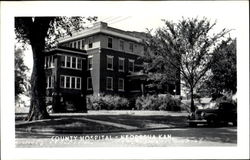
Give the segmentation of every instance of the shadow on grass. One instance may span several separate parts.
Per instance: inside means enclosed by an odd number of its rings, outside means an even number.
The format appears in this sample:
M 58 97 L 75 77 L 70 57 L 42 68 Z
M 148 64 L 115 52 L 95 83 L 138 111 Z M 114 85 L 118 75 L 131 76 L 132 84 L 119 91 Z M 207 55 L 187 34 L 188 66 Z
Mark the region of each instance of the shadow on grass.
M 237 129 L 234 127 L 210 127 L 205 125 L 194 128 L 187 127 L 186 118 L 185 116 L 153 115 L 155 116 L 147 115 L 140 116 L 136 115 L 130 115 L 126 114 L 126 115 L 65 115 L 52 115 L 50 120 L 43 121 L 39 121 L 32 123 L 25 123 L 16 125 L 16 138 L 48 138 L 54 135 L 80 135 L 78 136 L 89 134 L 108 134 L 112 136 L 122 135 L 127 134 L 157 134 L 155 135 L 164 134 L 169 134 L 173 137 L 177 137 L 182 138 L 189 140 L 206 141 L 228 143 L 237 143 Z M 109 125 L 92 122 L 85 120 L 81 120 L 82 117 L 94 120 L 104 121 L 109 122 L 122 124 L 136 127 L 139 129 L 130 129 L 130 130 Z M 20 114 L 15 117 L 21 117 L 25 116 L 25 114 Z

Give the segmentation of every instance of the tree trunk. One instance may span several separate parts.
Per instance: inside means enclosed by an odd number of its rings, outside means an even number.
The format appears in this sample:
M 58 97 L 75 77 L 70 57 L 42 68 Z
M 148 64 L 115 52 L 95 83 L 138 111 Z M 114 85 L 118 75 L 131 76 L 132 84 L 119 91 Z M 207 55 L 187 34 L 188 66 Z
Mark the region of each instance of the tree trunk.
M 43 119 L 49 118 L 49 114 L 47 113 L 45 101 L 45 91 L 46 93 L 45 86 L 45 81 L 44 62 L 44 58 L 43 54 L 39 53 L 40 48 L 36 46 L 32 46 L 33 56 L 33 61 L 34 61 L 32 74 L 31 77 L 31 100 L 29 113 L 27 119 L 29 121 Z
M 32 28 L 30 34 L 30 41 L 33 53 L 33 69 L 31 77 L 31 96 L 30 109 L 27 118 L 28 121 L 44 119 L 46 119 L 50 117 L 46 109 L 45 97 L 46 93 L 46 84 L 44 66 L 44 56 L 43 52 L 45 47 L 45 39 L 51 19 L 44 17 L 39 17 L 34 20 L 32 25 L 31 28 Z
M 193 92 L 193 88 L 192 85 L 190 90 L 191 94 L 191 112 L 194 112 L 195 111 L 194 98 Z

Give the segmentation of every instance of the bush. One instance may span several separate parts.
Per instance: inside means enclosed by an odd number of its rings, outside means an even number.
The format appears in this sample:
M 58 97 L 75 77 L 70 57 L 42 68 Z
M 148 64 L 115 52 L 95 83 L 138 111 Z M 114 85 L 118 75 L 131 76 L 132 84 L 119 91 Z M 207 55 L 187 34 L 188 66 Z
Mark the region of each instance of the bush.
M 237 105 L 237 101 L 232 99 L 232 96 L 225 95 L 221 97 L 216 99 L 217 100 L 215 100 L 217 104 L 219 103 L 226 102 L 234 104 L 236 107 Z
M 101 96 L 95 95 L 91 95 L 87 97 L 87 106 L 88 110 L 124 110 L 129 109 L 129 101 L 125 98 L 117 96 L 107 95 L 99 95 Z
M 174 111 L 178 111 L 182 110 L 180 108 L 181 101 L 178 99 L 173 98 L 170 94 L 169 94 L 162 96 L 154 95 L 150 95 L 138 97 L 136 100 L 135 106 L 137 110 L 157 110 Z

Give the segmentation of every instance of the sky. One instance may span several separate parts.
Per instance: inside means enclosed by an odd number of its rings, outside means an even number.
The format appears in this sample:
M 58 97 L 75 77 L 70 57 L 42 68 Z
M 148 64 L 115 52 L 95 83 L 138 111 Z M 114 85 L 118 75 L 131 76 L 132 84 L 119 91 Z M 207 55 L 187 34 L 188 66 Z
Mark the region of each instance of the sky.
M 192 18 L 197 17 L 201 19 L 201 18 L 206 17 L 205 15 L 205 14 L 201 16 L 196 16 L 191 14 L 184 16 L 180 15 L 162 16 L 143 16 L 139 15 L 131 16 L 98 16 L 98 21 L 102 21 L 108 23 L 108 26 L 128 31 L 132 31 L 145 32 L 148 30 L 146 29 L 151 29 L 154 31 L 158 28 L 164 26 L 164 22 L 162 20 L 164 19 L 169 20 L 175 22 L 177 22 L 183 18 Z M 232 29 L 231 33 L 230 34 L 231 37 L 236 37 L 236 27 L 235 22 L 229 19 L 218 16 L 218 17 L 211 16 L 207 16 L 208 19 L 212 22 L 216 22 L 216 26 L 214 27 L 215 29 L 211 32 L 218 32 L 224 28 L 231 29 Z M 29 46 L 28 51 L 25 51 L 25 55 L 24 60 L 26 64 L 29 68 L 32 68 L 32 54 Z
M 243 14 L 240 8 L 245 8 L 245 4 L 232 1 L 227 1 L 225 2 L 221 1 L 217 2 L 213 1 L 199 2 L 195 1 L 191 2 L 179 1 L 162 2 L 164 1 L 152 2 L 125 2 L 93 2 L 89 3 L 79 2 L 73 2 L 67 3 L 67 2 L 51 4 L 40 2 L 39 4 L 30 2 L 22 3 L 22 5 L 15 6 L 17 11 L 21 9 L 21 15 L 32 16 L 36 15 L 43 16 L 59 15 L 74 16 L 84 15 L 85 16 L 97 16 L 99 21 L 107 22 L 109 26 L 120 29 L 130 31 L 136 31 L 143 32 L 147 29 L 155 29 L 164 25 L 163 19 L 175 22 L 177 22 L 183 18 L 200 18 L 207 17 L 211 22 L 215 22 L 217 23 L 213 30 L 215 33 L 220 31 L 224 28 L 231 29 L 230 36 L 233 37 L 237 37 L 237 31 L 238 25 L 241 20 Z M 32 68 L 32 57 L 31 50 L 26 50 L 24 60 L 28 67 Z M 46 7 L 46 12 L 41 8 Z M 58 9 L 54 8 L 58 7 Z

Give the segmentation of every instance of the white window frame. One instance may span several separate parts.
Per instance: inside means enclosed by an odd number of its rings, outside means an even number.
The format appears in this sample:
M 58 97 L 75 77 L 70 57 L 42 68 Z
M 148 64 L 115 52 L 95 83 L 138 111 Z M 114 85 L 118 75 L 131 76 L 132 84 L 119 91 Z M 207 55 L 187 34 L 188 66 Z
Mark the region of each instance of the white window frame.
M 76 57 L 76 69 L 78 70 L 82 70 L 82 58 L 78 57 Z M 78 68 L 78 60 L 80 60 L 81 64 L 81 68 Z
M 129 43 L 129 52 L 133 53 L 134 51 L 134 43 L 130 42 Z M 130 46 L 132 45 L 132 51 L 130 47 Z
M 47 89 L 51 89 L 54 88 L 54 77 L 52 76 L 48 76 L 47 79 Z
M 81 57 L 71 56 L 65 55 L 61 55 L 64 56 L 64 66 L 61 65 L 62 68 L 72 69 L 77 70 L 82 70 L 82 68 L 78 68 L 78 59 L 83 59 Z M 72 66 L 72 61 L 73 57 L 76 58 L 76 64 L 74 69 Z M 67 63 L 67 58 L 70 57 L 70 65 L 68 68 Z
M 88 70 L 92 70 L 93 68 L 93 55 L 89 55 L 91 56 L 88 56 L 87 68 Z M 91 59 L 92 63 L 92 65 L 90 69 L 89 67 L 90 61 L 88 60 Z
M 134 64 L 135 60 L 131 59 L 129 59 L 128 68 L 129 73 L 130 72 L 134 72 Z M 133 64 L 133 71 L 130 71 L 129 63 L 132 62 Z
M 88 49 L 92 49 L 93 47 L 93 37 L 91 37 L 90 39 L 89 37 L 88 44 Z M 89 48 L 90 44 L 92 44 L 91 48 L 90 46 Z
M 125 45 L 124 46 L 125 42 L 124 40 L 120 40 L 119 43 L 119 47 L 120 51 L 124 51 L 125 49 L 124 47 Z M 123 42 L 123 46 L 122 44 L 123 47 L 121 47 L 121 42 Z
M 70 42 L 69 45 L 70 48 L 73 48 L 73 42 Z
M 87 90 L 92 90 L 93 89 L 92 77 L 87 77 Z M 89 79 L 91 79 L 92 87 L 92 88 L 89 88 Z
M 74 89 L 81 90 L 81 89 L 82 83 L 81 85 L 82 81 L 81 83 L 81 77 L 73 76 L 64 75 L 60 75 L 60 88 L 69 89 Z M 76 79 L 75 80 L 75 86 L 76 87 L 72 88 L 72 78 Z M 69 83 L 69 87 L 66 87 L 66 82 L 68 76 L 70 81 Z M 77 79 L 80 79 L 80 88 L 77 88 Z M 62 76 L 64 80 L 64 84 L 61 84 L 61 80 Z
M 81 89 L 81 84 L 82 86 L 81 82 L 82 84 L 81 77 L 75 77 L 75 88 L 74 89 L 82 90 Z M 77 85 L 77 82 L 78 78 L 80 81 L 80 85 L 78 89 Z
M 79 39 L 77 42 L 77 49 L 80 49 L 81 47 L 81 41 Z
M 45 68 L 54 68 L 55 64 L 54 66 L 54 55 L 49 55 L 51 56 L 45 56 L 45 60 L 44 65 Z
M 113 77 L 106 77 L 106 90 L 109 90 L 113 91 Z M 108 79 L 112 80 L 111 81 L 111 88 L 108 88 Z
M 124 84 L 124 79 L 123 78 L 119 78 L 118 81 L 118 91 L 124 91 L 124 87 L 125 89 Z M 121 79 L 122 83 L 122 88 L 119 88 L 119 83 Z
M 107 45 L 107 48 L 113 48 L 113 38 L 112 37 L 108 37 L 107 43 L 108 41 Z M 111 39 L 111 47 L 109 47 L 109 39 Z
M 118 60 L 118 71 L 120 72 L 124 72 L 125 66 L 125 58 L 119 57 Z M 121 59 L 123 63 L 123 70 L 120 69 L 120 64 L 119 63 Z
M 83 49 L 84 51 L 85 45 L 85 39 L 82 39 L 81 42 L 81 49 Z
M 109 70 L 113 71 L 114 66 L 113 61 L 114 56 L 108 55 L 107 54 L 106 59 L 107 67 L 106 65 L 107 70 Z M 109 68 L 108 65 L 108 58 L 111 58 L 112 60 L 112 68 Z

